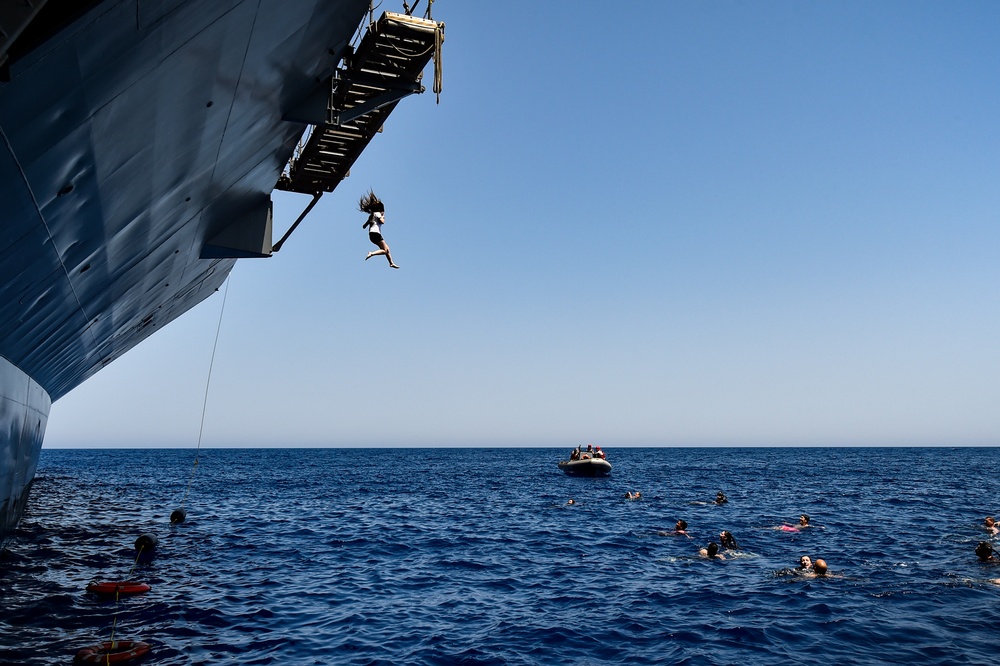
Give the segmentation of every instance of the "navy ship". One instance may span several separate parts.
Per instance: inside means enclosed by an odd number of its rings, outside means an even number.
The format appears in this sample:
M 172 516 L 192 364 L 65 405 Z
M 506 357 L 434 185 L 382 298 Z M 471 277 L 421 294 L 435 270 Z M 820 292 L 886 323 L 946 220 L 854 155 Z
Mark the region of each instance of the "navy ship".
M 218 290 L 238 259 L 271 257 L 321 196 L 335 189 L 401 99 L 424 90 L 423 69 L 434 59 L 434 92 L 440 92 L 440 54 L 445 25 L 431 19 L 430 0 L 422 17 L 403 1 L 402 12 L 375 14 L 367 0 L 0 0 L 0 413 L 0 547 L 8 540 L 24 509 L 38 461 L 51 405 L 111 362 Z M 277 242 L 273 242 L 271 194 L 276 188 L 309 196 L 302 215 Z

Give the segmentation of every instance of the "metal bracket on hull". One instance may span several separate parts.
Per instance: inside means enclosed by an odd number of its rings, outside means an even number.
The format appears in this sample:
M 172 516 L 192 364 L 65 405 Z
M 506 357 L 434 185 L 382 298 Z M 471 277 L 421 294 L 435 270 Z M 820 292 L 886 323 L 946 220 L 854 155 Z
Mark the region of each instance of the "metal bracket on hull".
M 233 221 L 207 241 L 201 252 L 201 258 L 206 259 L 233 258 L 258 258 L 271 256 L 272 222 L 272 201 L 268 198 L 258 202 L 243 215 Z
M 304 145 L 300 147 L 276 185 L 276 189 L 314 195 L 333 191 L 348 174 L 351 166 L 381 127 L 388 116 L 403 97 L 424 91 L 421 81 L 424 67 L 432 57 L 438 58 L 445 24 L 386 11 L 368 30 L 354 54 L 346 58 L 344 67 L 287 113 L 283 119 L 315 126 Z

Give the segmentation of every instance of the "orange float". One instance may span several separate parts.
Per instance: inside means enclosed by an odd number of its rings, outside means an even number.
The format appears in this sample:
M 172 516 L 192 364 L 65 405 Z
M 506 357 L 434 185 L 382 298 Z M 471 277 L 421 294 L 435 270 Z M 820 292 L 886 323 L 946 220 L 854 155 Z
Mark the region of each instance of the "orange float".
M 151 648 L 147 643 L 136 641 L 111 641 L 82 649 L 76 653 L 75 660 L 78 663 L 103 664 L 121 663 L 140 658 L 150 652 Z
M 87 591 L 102 595 L 127 595 L 138 594 L 147 592 L 151 589 L 149 585 L 134 581 L 121 581 L 119 582 L 105 582 L 101 583 L 93 582 L 87 586 Z

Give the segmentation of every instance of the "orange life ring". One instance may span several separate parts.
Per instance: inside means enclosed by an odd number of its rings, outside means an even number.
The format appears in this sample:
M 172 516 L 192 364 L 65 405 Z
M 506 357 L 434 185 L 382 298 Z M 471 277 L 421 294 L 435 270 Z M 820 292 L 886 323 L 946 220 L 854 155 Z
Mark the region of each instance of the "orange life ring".
M 80 663 L 103 664 L 111 664 L 124 662 L 139 658 L 150 652 L 151 648 L 147 643 L 136 641 L 112 641 L 82 649 L 75 655 L 75 661 Z
M 125 595 L 138 594 L 148 592 L 151 588 L 147 584 L 134 581 L 123 581 L 119 582 L 105 582 L 101 583 L 93 582 L 87 586 L 87 591 L 98 594 L 105 595 Z

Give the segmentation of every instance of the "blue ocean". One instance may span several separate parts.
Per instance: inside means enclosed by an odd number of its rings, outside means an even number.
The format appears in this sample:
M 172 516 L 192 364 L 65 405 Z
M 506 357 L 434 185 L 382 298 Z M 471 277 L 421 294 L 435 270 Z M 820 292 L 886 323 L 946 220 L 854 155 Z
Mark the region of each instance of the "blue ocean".
M 0 664 L 69 664 L 79 649 L 111 639 L 144 641 L 153 648 L 142 664 L 175 664 L 983 664 L 995 662 L 1000 644 L 1000 566 L 979 564 L 973 550 L 980 541 L 1000 542 L 983 529 L 983 517 L 1000 513 L 997 448 L 628 448 L 607 451 L 614 468 L 609 478 L 568 478 L 556 466 L 570 452 L 553 449 L 288 449 L 201 450 L 156 450 L 43 450 L 27 514 L 0 561 Z M 85 591 L 88 582 L 130 579 L 150 584 L 149 593 L 110 601 Z M 698 554 L 725 529 L 733 533 L 741 549 L 724 551 L 725 560 L 708 560 Z M 802 554 L 827 561 L 830 574 L 815 578 L 795 570 Z M 154 558 L 137 562 L 134 541 L 145 532 L 159 538 Z M 169 514 L 183 503 L 188 520 L 170 526 Z M 690 537 L 670 534 L 678 520 L 686 520 Z M 792 531 L 800 515 L 809 514 L 811 527 Z M 729 503 L 712 503 L 721 490 Z

